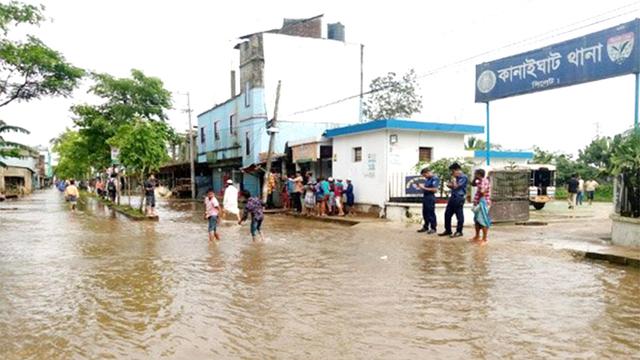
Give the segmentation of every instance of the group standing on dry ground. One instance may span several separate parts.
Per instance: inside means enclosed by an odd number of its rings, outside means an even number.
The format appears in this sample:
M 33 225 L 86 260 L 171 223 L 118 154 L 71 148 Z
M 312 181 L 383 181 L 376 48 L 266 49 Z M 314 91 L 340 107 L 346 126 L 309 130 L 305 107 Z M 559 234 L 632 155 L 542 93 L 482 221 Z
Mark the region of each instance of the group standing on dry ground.
M 355 209 L 354 186 L 350 178 L 346 178 L 344 182 L 341 178 L 335 179 L 332 177 L 325 178 L 319 177 L 315 180 L 309 172 L 304 178 L 300 172 L 296 172 L 296 174 L 287 176 L 283 178 L 284 182 L 281 199 L 282 197 L 285 209 L 292 209 L 295 213 L 307 216 L 317 216 L 321 217 L 330 216 L 340 216 L 355 215 Z
M 445 217 L 444 232 L 437 235 L 455 238 L 463 236 L 464 216 L 464 205 L 467 192 L 468 178 L 463 172 L 461 167 L 458 163 L 454 163 L 448 168 L 451 172 L 451 178 L 447 185 L 450 190 L 450 194 L 445 211 Z M 473 200 L 473 207 L 475 231 L 475 236 L 469 240 L 484 246 L 488 240 L 488 232 L 491 225 L 491 220 L 489 214 L 491 185 L 488 177 L 484 169 L 477 169 L 474 174 L 474 178 L 471 184 L 475 189 Z M 424 222 L 422 228 L 417 231 L 420 233 L 433 234 L 437 233 L 437 219 L 435 211 L 436 195 L 440 188 L 440 180 L 429 168 L 425 168 L 420 172 L 424 179 L 422 183 L 418 183 L 417 187 L 423 191 L 422 212 Z M 457 220 L 456 231 L 452 232 L 452 218 L 455 214 Z M 482 237 L 479 236 L 482 231 Z

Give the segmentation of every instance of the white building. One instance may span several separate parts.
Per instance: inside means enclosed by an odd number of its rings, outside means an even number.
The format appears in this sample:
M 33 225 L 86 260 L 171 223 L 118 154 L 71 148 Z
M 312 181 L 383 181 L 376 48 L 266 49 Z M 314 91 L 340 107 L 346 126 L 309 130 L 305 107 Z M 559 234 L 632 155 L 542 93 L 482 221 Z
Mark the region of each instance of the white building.
M 358 95 L 362 87 L 362 45 L 346 42 L 344 28 L 340 23 L 324 24 L 322 15 L 306 19 L 285 19 L 281 28 L 268 30 L 242 36 L 235 47 L 239 53 L 239 80 L 236 79 L 236 71 L 231 71 L 231 98 L 198 115 L 198 161 L 211 169 L 201 176 L 211 176 L 211 184 L 216 191 L 220 190 L 227 179 L 234 179 L 253 193 L 260 193 L 263 174 L 257 165 L 266 162 L 270 139 L 267 129 L 268 121 L 273 118 L 278 82 L 281 86 L 278 108 L 278 120 L 274 146 L 274 169 L 279 172 L 284 170 L 279 159 L 286 151 L 289 142 L 321 135 L 327 129 L 360 122 L 360 100 Z M 316 162 L 320 164 L 330 165 L 330 157 L 321 160 L 323 145 L 315 157 L 302 159 L 307 163 Z
M 332 171 L 335 178 L 351 178 L 354 184 L 356 203 L 361 204 L 374 205 L 383 209 L 390 196 L 390 190 L 396 182 L 404 184 L 404 176 L 416 174 L 416 165 L 420 162 L 431 162 L 443 158 L 468 158 L 471 153 L 464 148 L 464 135 L 484 133 L 484 126 L 411 121 L 407 120 L 389 119 L 347 126 L 328 130 L 324 136 L 333 139 L 333 162 Z

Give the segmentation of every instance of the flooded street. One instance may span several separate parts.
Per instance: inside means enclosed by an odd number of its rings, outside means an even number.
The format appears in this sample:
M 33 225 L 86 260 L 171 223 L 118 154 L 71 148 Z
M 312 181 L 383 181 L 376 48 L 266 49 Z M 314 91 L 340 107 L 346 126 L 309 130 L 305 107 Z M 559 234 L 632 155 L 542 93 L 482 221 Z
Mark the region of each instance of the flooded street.
M 419 359 L 436 358 L 629 358 L 640 355 L 640 270 L 575 259 L 568 253 L 517 242 L 496 242 L 482 248 L 458 241 L 416 235 L 415 229 L 373 223 L 347 227 L 280 216 L 267 216 L 264 227 L 266 243 L 251 243 L 248 225 L 222 224 L 220 244 L 208 244 L 201 205 L 183 201 L 159 202 L 160 222 L 132 222 L 91 201 L 76 214 L 68 212 L 60 194 L 52 189 L 15 202 L 0 203 L 18 210 L 0 211 L 0 348 L 5 359 L 112 358 L 194 359 L 203 358 Z

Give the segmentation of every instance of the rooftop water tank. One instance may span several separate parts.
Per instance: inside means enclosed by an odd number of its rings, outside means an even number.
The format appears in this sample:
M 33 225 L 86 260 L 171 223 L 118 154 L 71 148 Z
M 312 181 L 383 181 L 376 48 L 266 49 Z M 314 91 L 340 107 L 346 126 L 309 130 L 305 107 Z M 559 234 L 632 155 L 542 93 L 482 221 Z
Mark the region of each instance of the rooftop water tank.
M 327 25 L 328 29 L 327 34 L 328 39 L 336 40 L 345 42 L 345 26 L 339 22 L 336 23 L 332 23 Z

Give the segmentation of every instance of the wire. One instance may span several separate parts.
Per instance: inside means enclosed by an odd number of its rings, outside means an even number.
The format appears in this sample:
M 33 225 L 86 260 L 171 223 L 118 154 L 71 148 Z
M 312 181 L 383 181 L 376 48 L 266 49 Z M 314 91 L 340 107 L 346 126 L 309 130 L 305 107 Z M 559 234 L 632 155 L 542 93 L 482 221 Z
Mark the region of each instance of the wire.
M 422 79 L 435 74 L 443 70 L 460 65 L 483 56 L 522 44 L 550 39 L 554 38 L 598 24 L 617 18 L 621 17 L 640 10 L 639 8 L 612 16 L 571 29 L 558 33 L 554 33 L 560 30 L 580 24 L 629 7 L 640 4 L 640 1 L 637 1 L 582 20 L 530 37 L 526 39 L 513 42 L 500 47 L 471 56 L 462 59 L 430 70 L 423 74 L 416 77 L 418 79 Z M 363 96 L 368 95 L 385 90 L 393 86 L 389 85 L 342 98 L 334 101 L 288 114 L 285 117 L 293 116 L 309 112 L 315 111 Z

